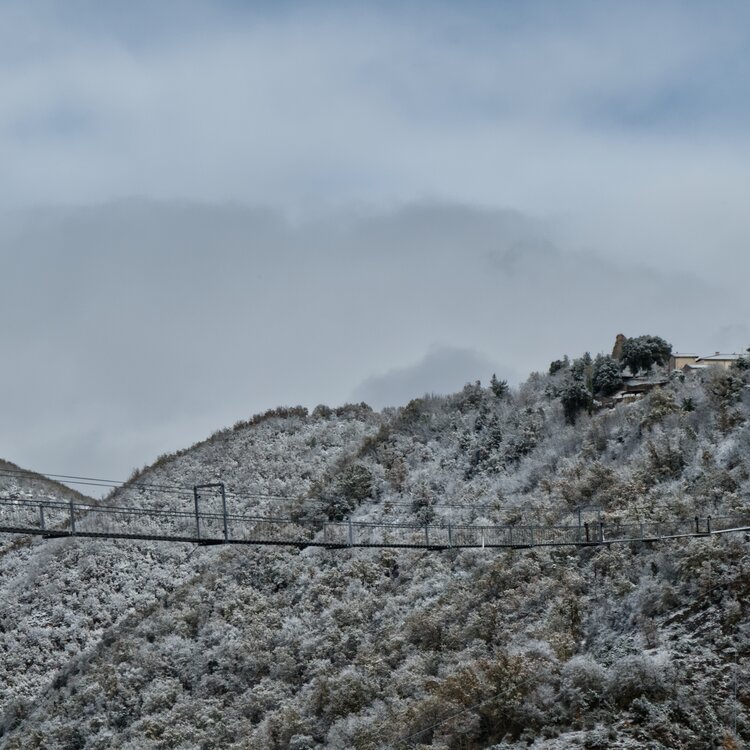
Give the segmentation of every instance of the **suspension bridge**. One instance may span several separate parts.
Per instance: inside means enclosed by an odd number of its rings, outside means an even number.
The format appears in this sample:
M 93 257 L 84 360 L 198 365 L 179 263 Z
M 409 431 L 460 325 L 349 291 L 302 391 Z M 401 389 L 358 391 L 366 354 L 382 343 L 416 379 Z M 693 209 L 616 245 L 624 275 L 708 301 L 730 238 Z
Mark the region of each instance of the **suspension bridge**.
M 128 506 L 34 498 L 0 497 L 0 533 L 54 538 L 75 537 L 97 539 L 121 539 L 213 545 L 267 545 L 337 549 L 348 548 L 415 548 L 433 550 L 484 548 L 582 547 L 637 542 L 648 542 L 750 531 L 750 518 L 728 516 L 650 521 L 618 522 L 598 520 L 568 525 L 469 525 L 367 522 L 351 519 L 335 522 L 304 522 L 288 518 L 237 514 L 228 512 L 223 484 L 213 484 L 194 487 L 194 505 L 184 510 Z M 221 503 L 215 511 L 201 506 L 200 491 L 216 490 Z

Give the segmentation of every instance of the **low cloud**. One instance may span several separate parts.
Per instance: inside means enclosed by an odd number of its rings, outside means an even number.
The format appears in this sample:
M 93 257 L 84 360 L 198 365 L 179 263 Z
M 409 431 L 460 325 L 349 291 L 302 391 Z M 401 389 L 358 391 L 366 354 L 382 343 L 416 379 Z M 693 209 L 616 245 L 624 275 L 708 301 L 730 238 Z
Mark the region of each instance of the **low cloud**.
M 136 195 L 161 200 L 268 202 L 303 212 L 360 202 L 388 205 L 428 195 L 471 205 L 518 207 L 523 212 L 557 217 L 600 253 L 649 261 L 655 256 L 710 276 L 715 271 L 706 254 L 743 263 L 748 226 L 747 154 L 750 111 L 745 90 L 750 64 L 746 40 L 750 7 L 730 0 L 718 6 L 683 2 L 629 3 L 605 10 L 588 2 L 539 3 L 473 3 L 460 10 L 447 3 L 358 5 L 285 3 L 280 5 L 227 2 L 129 3 L 124 7 L 81 0 L 67 4 L 9 2 L 0 4 L 0 90 L 0 160 L 3 165 L 2 205 L 85 204 Z
M 377 403 L 402 401 L 423 390 L 460 387 L 464 379 L 488 376 L 491 362 L 518 378 L 562 355 L 610 349 L 616 332 L 661 334 L 679 348 L 706 351 L 747 348 L 748 202 L 748 102 L 747 4 L 730 0 L 719 7 L 673 1 L 596 8 L 589 2 L 508 3 L 359 5 L 188 1 L 42 4 L 13 0 L 0 4 L 0 160 L 3 166 L 0 203 L 16 211 L 0 214 L 0 259 L 3 277 L 0 456 L 37 469 L 120 474 L 245 416 L 278 404 L 340 403 L 357 390 Z
M 747 299 L 687 273 L 665 272 L 571 248 L 548 223 L 523 214 L 435 202 L 407 205 L 391 211 L 344 211 L 308 221 L 291 221 L 278 211 L 240 206 L 130 200 L 81 209 L 37 209 L 0 217 L 0 254 L 5 284 L 0 302 L 1 334 L 6 365 L 0 371 L 0 392 L 5 393 L 0 424 L 0 457 L 43 471 L 124 475 L 164 451 L 180 448 L 253 413 L 284 404 L 342 403 L 354 395 L 377 406 L 396 405 L 428 391 L 445 392 L 493 374 L 516 382 L 560 356 L 610 350 L 616 334 L 658 333 L 682 350 L 745 349 L 750 343 L 740 321 L 747 319 Z

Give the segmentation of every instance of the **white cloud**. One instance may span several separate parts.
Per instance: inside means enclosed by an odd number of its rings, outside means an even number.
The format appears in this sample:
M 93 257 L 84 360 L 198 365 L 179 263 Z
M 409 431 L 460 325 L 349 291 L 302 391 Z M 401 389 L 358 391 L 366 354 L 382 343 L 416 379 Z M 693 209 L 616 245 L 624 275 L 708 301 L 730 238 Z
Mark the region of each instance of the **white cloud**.
M 3 390 L 20 396 L 5 407 L 0 455 L 45 469 L 39 433 L 49 424 L 70 425 L 88 446 L 115 423 L 125 443 L 103 441 L 128 469 L 152 457 L 137 435 L 147 430 L 169 449 L 200 438 L 206 430 L 279 403 L 340 401 L 367 379 L 416 362 L 431 341 L 525 372 L 563 354 L 610 347 L 613 334 L 660 333 L 681 348 L 745 347 L 739 322 L 747 317 L 749 163 L 747 4 L 727 2 L 719 8 L 696 3 L 501 3 L 396 5 L 377 9 L 332 3 L 270 5 L 188 2 L 105 4 L 76 0 L 68 4 L 7 2 L 0 5 L 0 204 L 19 211 L 0 216 L 0 249 L 5 280 L 3 341 L 20 364 L 0 374 Z
M 721 184 L 737 188 L 748 175 L 735 154 L 747 141 L 746 112 L 738 112 L 732 87 L 720 102 L 703 100 L 720 79 L 743 86 L 742 65 L 735 71 L 745 32 L 731 13 L 704 13 L 699 6 L 630 4 L 604 13 L 589 4 L 570 4 L 566 13 L 494 12 L 480 5 L 456 13 L 445 7 L 382 11 L 325 7 L 236 17 L 229 10 L 199 28 L 196 11 L 140 44 L 116 34 L 96 34 L 83 21 L 63 23 L 37 11 L 36 27 L 45 42 L 39 55 L 8 60 L 0 68 L 0 152 L 4 165 L 4 201 L 94 201 L 123 195 L 294 204 L 403 200 L 428 195 L 486 205 L 513 206 L 533 212 L 580 212 L 588 200 L 599 206 L 622 202 L 640 211 L 692 191 L 710 207 Z M 28 14 L 16 13 L 3 26 L 34 26 Z M 728 61 L 706 81 L 697 76 L 720 57 Z M 677 105 L 685 112 L 681 119 L 670 115 Z M 707 120 L 717 125 L 715 132 L 701 127 Z

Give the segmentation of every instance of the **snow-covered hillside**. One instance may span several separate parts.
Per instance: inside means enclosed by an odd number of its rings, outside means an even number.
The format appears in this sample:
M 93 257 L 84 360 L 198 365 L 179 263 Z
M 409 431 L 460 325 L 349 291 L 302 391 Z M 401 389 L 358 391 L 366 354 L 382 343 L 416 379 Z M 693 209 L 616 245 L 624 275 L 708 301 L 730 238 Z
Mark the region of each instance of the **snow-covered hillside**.
M 750 586 L 750 555 L 743 535 L 729 537 L 581 549 L 422 551 L 214 547 L 73 539 L 29 541 L 0 549 L 0 704 L 5 748 L 343 748 L 635 747 L 674 748 L 741 747 L 749 738 L 750 613 L 744 600 Z M 110 498 L 120 504 L 190 507 L 192 484 L 224 481 L 232 511 L 320 520 L 349 516 L 362 520 L 553 523 L 571 518 L 579 505 L 612 519 L 689 518 L 750 510 L 750 408 L 746 369 L 677 377 L 639 402 L 567 419 L 560 399 L 570 375 L 564 368 L 552 375 L 534 375 L 514 393 L 472 384 L 454 396 L 420 398 L 401 408 L 375 414 L 364 406 L 279 410 L 218 433 L 202 444 L 156 461 Z M 184 493 L 148 488 L 146 484 L 184 488 Z

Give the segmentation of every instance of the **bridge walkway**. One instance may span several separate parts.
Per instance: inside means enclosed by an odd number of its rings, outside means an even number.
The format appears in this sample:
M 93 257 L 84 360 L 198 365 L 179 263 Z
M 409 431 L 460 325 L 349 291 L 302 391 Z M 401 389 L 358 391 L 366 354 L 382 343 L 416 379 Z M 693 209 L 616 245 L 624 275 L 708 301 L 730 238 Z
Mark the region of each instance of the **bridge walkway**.
M 0 498 L 0 533 L 39 536 L 46 538 L 77 537 L 95 539 L 118 539 L 211 545 L 265 545 L 337 549 L 348 548 L 413 548 L 439 551 L 460 548 L 491 548 L 527 549 L 538 547 L 581 547 L 634 542 L 650 542 L 750 531 L 750 518 L 728 516 L 625 523 L 602 522 L 552 526 L 536 525 L 506 525 L 494 526 L 435 524 L 375 523 L 347 520 L 342 522 L 304 523 L 289 518 L 206 512 L 199 510 L 172 510 L 160 508 L 131 507 L 34 499 Z

